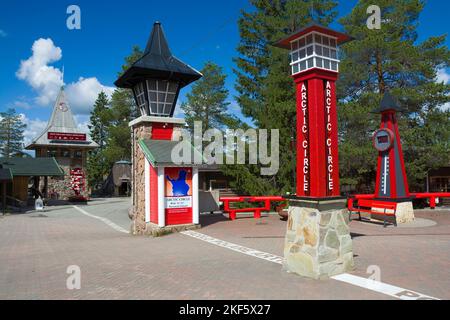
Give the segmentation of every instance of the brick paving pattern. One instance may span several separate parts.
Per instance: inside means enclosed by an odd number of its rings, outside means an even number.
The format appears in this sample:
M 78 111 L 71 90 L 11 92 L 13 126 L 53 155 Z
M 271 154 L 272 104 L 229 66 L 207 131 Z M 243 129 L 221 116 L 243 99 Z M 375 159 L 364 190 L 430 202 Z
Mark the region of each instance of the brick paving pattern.
M 47 212 L 6 216 L 0 219 L 0 299 L 392 299 L 388 296 L 333 280 L 315 281 L 287 273 L 277 264 L 235 252 L 180 234 L 174 234 L 160 238 L 136 237 L 116 231 L 101 221 L 85 216 L 70 206 L 51 207 Z M 382 281 L 444 299 L 450 298 L 450 249 L 450 211 L 422 212 L 416 215 L 437 221 L 437 226 L 416 229 L 384 228 L 378 225 L 353 221 L 350 228 L 354 237 L 354 249 L 356 268 L 354 274 L 364 276 L 368 265 L 380 265 L 382 272 Z M 207 235 L 244 246 L 277 255 L 282 255 L 285 222 L 279 220 L 277 216 L 265 217 L 258 222 L 251 218 L 241 218 L 231 222 L 221 215 L 201 216 L 203 228 L 198 231 Z M 124 228 L 128 228 L 128 199 L 103 200 L 81 207 L 91 214 L 106 218 Z M 78 265 L 81 269 L 81 290 L 70 290 L 66 289 L 67 269 L 71 265 Z

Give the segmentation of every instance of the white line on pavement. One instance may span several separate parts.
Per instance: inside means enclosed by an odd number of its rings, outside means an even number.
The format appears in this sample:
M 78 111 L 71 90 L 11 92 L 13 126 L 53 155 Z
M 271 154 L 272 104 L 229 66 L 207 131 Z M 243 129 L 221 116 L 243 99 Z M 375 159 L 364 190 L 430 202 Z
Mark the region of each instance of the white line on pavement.
M 433 297 L 399 287 L 365 278 L 345 273 L 343 274 L 331 277 L 333 279 L 351 284 L 357 286 L 361 287 L 384 294 L 403 300 L 440 300 L 437 298 Z
M 333 279 L 380 293 L 385 294 L 398 299 L 405 300 L 439 300 L 439 299 L 413 291 L 366 278 L 345 273 L 343 274 L 331 277 Z M 206 235 L 195 231 L 183 231 L 182 234 L 228 249 L 251 256 L 279 264 L 282 264 L 283 258 L 278 256 L 253 249 L 235 244 L 215 238 Z
M 128 231 L 109 220 L 109 219 L 102 217 L 97 216 L 89 213 L 82 209 L 77 206 L 73 206 L 74 208 L 83 214 L 89 217 L 100 220 L 101 221 L 115 230 L 124 233 L 129 233 L 129 231 Z
M 279 264 L 282 264 L 283 258 L 272 254 L 245 247 L 225 241 L 214 238 L 201 233 L 196 232 L 192 231 L 185 231 L 180 233 L 200 240 L 241 253 Z

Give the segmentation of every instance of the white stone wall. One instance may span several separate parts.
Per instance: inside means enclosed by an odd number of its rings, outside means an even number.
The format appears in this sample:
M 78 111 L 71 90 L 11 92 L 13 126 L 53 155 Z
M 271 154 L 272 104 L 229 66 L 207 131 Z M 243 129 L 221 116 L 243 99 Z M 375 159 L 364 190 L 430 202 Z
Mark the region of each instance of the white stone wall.
M 323 211 L 321 212 L 316 209 L 290 206 L 285 242 L 284 255 L 284 267 L 287 271 L 315 279 L 322 279 L 352 270 L 354 266 L 352 246 L 352 241 L 348 225 L 348 213 L 347 209 Z

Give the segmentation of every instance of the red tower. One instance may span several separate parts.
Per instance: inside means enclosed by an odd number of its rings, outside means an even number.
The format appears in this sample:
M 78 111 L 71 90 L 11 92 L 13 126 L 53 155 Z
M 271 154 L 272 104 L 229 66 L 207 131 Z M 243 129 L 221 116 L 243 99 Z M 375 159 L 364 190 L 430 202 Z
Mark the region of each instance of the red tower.
M 411 201 L 405 169 L 401 143 L 396 116 L 396 111 L 401 111 L 395 99 L 387 92 L 386 92 L 381 102 L 379 109 L 373 111 L 382 115 L 381 124 L 380 129 L 375 132 L 373 138 L 374 147 L 379 151 L 376 181 L 375 198 L 381 200 L 398 202 L 407 201 Z
M 338 135 L 336 101 L 336 88 L 335 83 L 338 78 L 339 63 L 338 54 L 338 45 L 351 40 L 350 36 L 316 24 L 312 24 L 298 31 L 277 43 L 276 46 L 290 50 L 292 74 L 296 85 L 297 97 L 297 140 L 296 191 L 297 197 L 303 197 L 319 199 L 340 197 L 339 178 L 338 145 Z

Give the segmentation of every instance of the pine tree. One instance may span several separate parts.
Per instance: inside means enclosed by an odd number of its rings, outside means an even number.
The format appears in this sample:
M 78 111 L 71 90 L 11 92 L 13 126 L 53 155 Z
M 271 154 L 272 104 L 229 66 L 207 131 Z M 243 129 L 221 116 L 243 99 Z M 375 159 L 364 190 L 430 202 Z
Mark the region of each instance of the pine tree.
M 13 156 L 22 154 L 23 147 L 24 131 L 27 125 L 22 122 L 22 117 L 16 113 L 15 109 L 10 108 L 5 112 L 0 112 L 0 152 L 3 157 L 9 158 Z
M 351 13 L 340 20 L 348 34 L 356 38 L 343 46 L 338 86 L 340 102 L 338 111 L 340 130 L 340 161 L 342 184 L 373 186 L 375 179 L 377 153 L 371 145 L 371 134 L 379 127 L 380 115 L 369 113 L 378 106 L 384 92 L 388 90 L 397 97 L 406 112 L 398 115 L 400 133 L 403 143 L 407 175 L 412 189 L 420 190 L 423 185 L 423 180 L 428 169 L 449 164 L 450 119 L 449 112 L 442 110 L 441 106 L 450 100 L 449 92 L 450 85 L 436 82 L 437 69 L 448 67 L 450 55 L 445 43 L 445 35 L 430 38 L 419 44 L 417 40 L 417 30 L 419 16 L 424 7 L 424 1 L 416 0 L 401 0 L 397 1 L 381 0 L 376 3 L 381 9 L 381 29 L 367 29 L 366 22 L 368 16 L 365 9 L 373 3 L 368 0 L 360 0 Z M 366 190 L 357 190 L 373 192 L 373 187 Z
M 104 149 L 107 139 L 107 129 L 109 122 L 109 114 L 108 109 L 109 101 L 107 96 L 104 91 L 100 92 L 96 101 L 95 101 L 93 109 L 90 116 L 90 123 L 89 127 L 91 138 L 99 145 L 99 149 L 102 150 Z
M 228 113 L 228 107 L 230 103 L 227 100 L 229 92 L 225 87 L 226 76 L 218 65 L 212 62 L 207 62 L 201 71 L 203 77 L 193 84 L 191 92 L 186 95 L 187 101 L 182 103 L 181 107 L 185 114 L 186 123 L 192 130 L 194 126 L 194 121 L 202 121 L 202 126 L 204 131 L 211 128 L 223 129 L 237 123 L 239 120 L 234 116 Z
M 235 59 L 237 80 L 236 89 L 238 93 L 237 100 L 244 115 L 251 118 L 257 128 L 268 129 L 280 129 L 280 169 L 276 175 L 268 177 L 260 176 L 260 169 L 258 165 L 238 166 L 227 166 L 226 174 L 233 177 L 236 182 L 231 185 L 240 193 L 261 194 L 295 192 L 295 148 L 293 143 L 295 135 L 295 88 L 290 73 L 288 55 L 288 51 L 272 46 L 275 42 L 303 27 L 314 20 L 323 25 L 327 25 L 336 17 L 335 7 L 337 2 L 328 0 L 251 0 L 255 9 L 250 12 L 243 12 L 239 22 L 239 27 L 241 39 L 237 49 L 239 56 Z
M 91 138 L 97 143 L 99 144 L 99 148 L 91 151 L 88 159 L 87 172 L 89 183 L 92 186 L 96 189 L 100 187 L 104 180 L 105 175 L 109 173 L 110 166 L 105 157 L 104 152 L 108 135 L 108 127 L 110 122 L 108 109 L 109 101 L 106 94 L 102 91 L 98 96 L 91 113 L 89 126 Z

